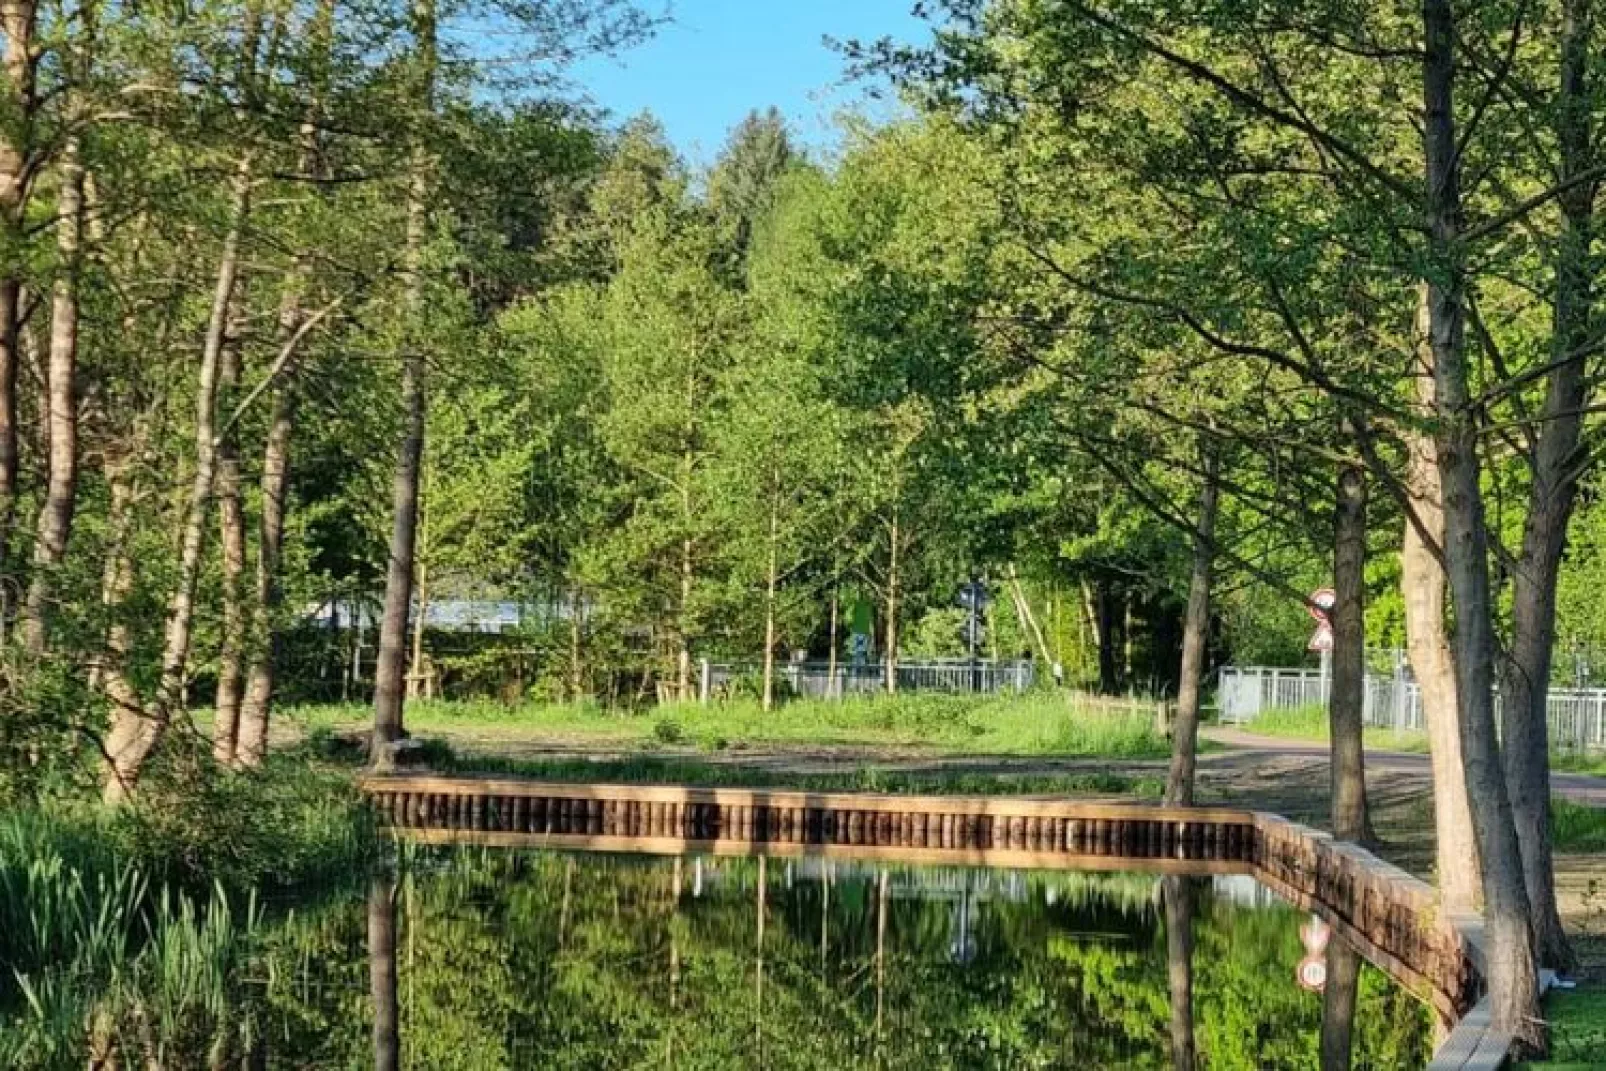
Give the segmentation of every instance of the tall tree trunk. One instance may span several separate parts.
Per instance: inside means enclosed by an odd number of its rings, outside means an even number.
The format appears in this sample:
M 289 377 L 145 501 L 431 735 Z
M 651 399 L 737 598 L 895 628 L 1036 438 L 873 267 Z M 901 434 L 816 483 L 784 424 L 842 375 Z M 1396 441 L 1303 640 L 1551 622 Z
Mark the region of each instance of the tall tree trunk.
M 0 250 L 4 250 L 0 271 L 0 638 L 5 634 L 16 603 L 14 587 L 20 577 L 12 557 L 11 540 L 17 504 L 19 460 L 17 417 L 17 390 L 24 268 L 25 214 L 31 184 L 29 174 L 33 152 L 33 119 L 37 105 L 36 82 L 37 60 L 34 50 L 36 6 L 33 0 L 13 0 L 0 6 L 0 32 L 4 33 L 5 112 L 11 119 L 0 132 Z
M 836 682 L 838 663 L 839 595 L 839 585 L 833 582 L 830 600 L 828 635 L 828 672 L 826 690 L 826 698 L 832 698 L 836 693 Z
M 1055 660 L 1018 575 L 1017 567 L 1012 561 L 1007 568 L 1008 577 L 1014 601 L 1017 607 L 1017 613 L 1031 638 L 1038 655 L 1042 660 L 1044 666 L 1051 666 Z
M 172 717 L 183 705 L 196 596 L 217 466 L 216 410 L 219 379 L 229 316 L 237 280 L 241 234 L 249 214 L 253 163 L 249 154 L 241 156 L 233 182 L 229 228 L 223 241 L 196 391 L 195 465 L 181 537 L 178 571 L 166 614 L 160 676 L 154 710 L 118 713 L 106 741 L 104 797 L 108 803 L 120 803 L 130 795 L 147 760 L 158 745 Z
M 1588 395 L 1585 351 L 1591 343 L 1594 304 L 1593 215 L 1599 181 L 1578 181 L 1594 169 L 1589 71 L 1592 24 L 1591 0 L 1565 0 L 1562 6 L 1561 63 L 1557 127 L 1562 183 L 1576 183 L 1560 195 L 1561 221 L 1556 253 L 1551 357 L 1556 363 L 1550 374 L 1535 436 L 1530 493 L 1520 556 L 1513 574 L 1512 639 L 1504 680 L 1502 715 L 1504 769 L 1522 855 L 1537 954 L 1543 963 L 1567 970 L 1576 964 L 1557 909 L 1549 816 L 1550 792 L 1548 725 L 1548 689 L 1554 648 L 1557 580 L 1583 458 L 1579 436 Z
M 776 598 L 778 577 L 779 493 L 778 488 L 772 495 L 769 523 L 765 607 L 765 632 L 763 670 L 762 709 L 769 712 L 774 706 L 774 652 L 776 640 Z
M 1477 416 L 1470 394 L 1464 335 L 1465 252 L 1461 244 L 1462 207 L 1459 186 L 1459 151 L 1453 105 L 1456 30 L 1450 0 L 1424 0 L 1424 127 L 1427 222 L 1433 266 L 1428 284 L 1429 342 L 1433 356 L 1437 450 L 1446 526 L 1444 556 L 1456 613 L 1454 648 L 1465 775 L 1481 863 L 1488 940 L 1487 959 L 1493 1029 L 1510 1033 L 1519 1049 L 1542 1052 L 1546 1043 L 1539 1014 L 1536 965 L 1522 863 L 1503 771 L 1494 710 L 1492 668 L 1494 656 L 1488 534 L 1480 483 Z
M 900 536 L 900 520 L 898 512 L 894 509 L 890 524 L 888 580 L 886 594 L 884 633 L 884 687 L 887 694 L 895 694 L 897 690 L 898 619 L 900 591 L 900 556 L 899 552 Z
M 78 480 L 77 359 L 79 320 L 79 280 L 82 252 L 84 170 L 77 135 L 70 136 L 62 150 L 57 216 L 57 246 L 62 268 L 52 288 L 51 321 L 46 378 L 49 402 L 46 420 L 49 436 L 47 489 L 37 520 L 32 572 L 23 613 L 23 635 L 26 648 L 36 656 L 46 650 L 53 588 L 57 572 L 64 563 L 75 512 Z
M 272 413 L 263 453 L 254 617 L 247 634 L 249 653 L 246 690 L 240 706 L 237 760 L 244 766 L 258 766 L 266 752 L 269 718 L 275 682 L 278 635 L 277 617 L 282 597 L 280 575 L 289 473 L 289 456 L 296 402 L 294 384 L 282 383 L 275 390 Z
M 427 562 L 420 560 L 418 564 L 414 590 L 414 615 L 412 624 L 409 668 L 408 697 L 430 699 L 433 695 L 433 686 L 425 669 L 424 640 L 426 622 L 431 603 L 430 574 Z
M 1094 638 L 1099 646 L 1099 691 L 1106 695 L 1114 695 L 1121 690 L 1121 667 L 1116 660 L 1115 598 L 1110 593 L 1110 582 L 1102 578 L 1094 582 Z
M 1352 1067 L 1353 1035 L 1360 976 L 1360 955 L 1345 941 L 1335 933 L 1330 939 L 1326 952 L 1327 975 L 1323 993 L 1323 1006 L 1320 1039 L 1320 1071 L 1349 1071 Z
M 236 763 L 243 695 L 245 635 L 250 623 L 244 600 L 246 545 L 245 519 L 241 496 L 238 440 L 233 428 L 225 429 L 218 440 L 217 490 L 222 566 L 222 634 L 218 657 L 213 744 L 214 758 L 222 764 Z M 219 369 L 218 394 L 226 407 L 238 387 L 241 373 L 241 355 L 238 337 L 226 337 Z M 235 325 L 229 335 L 237 335 L 239 324 L 239 296 L 237 291 Z
M 398 973 L 396 958 L 396 920 L 395 885 L 389 878 L 375 877 L 370 884 L 367 921 L 371 1002 L 373 1009 L 373 1042 L 375 1071 L 399 1071 L 401 1050 L 399 1022 Z
M 1194 1071 L 1197 1064 L 1193 1011 L 1194 888 L 1190 878 L 1178 875 L 1162 878 L 1161 891 L 1165 911 L 1170 1021 L 1170 1046 L 1174 1071 Z
M 1218 479 L 1219 457 L 1214 448 L 1205 447 L 1205 475 L 1200 496 L 1197 528 L 1193 538 L 1193 554 L 1189 596 L 1185 616 L 1177 704 L 1173 723 L 1172 750 L 1165 793 L 1165 802 L 1172 805 L 1193 805 L 1194 798 L 1197 746 L 1205 655 L 1209 629 L 1215 531 L 1219 491 Z
M 1464 913 L 1477 910 L 1481 881 L 1460 743 L 1460 712 L 1446 617 L 1447 578 L 1438 556 L 1444 543 L 1444 520 L 1436 448 L 1428 434 L 1411 434 L 1406 437 L 1407 458 L 1405 486 L 1414 520 L 1406 519 L 1400 555 L 1401 583 L 1408 658 L 1419 689 L 1428 735 L 1434 791 L 1436 877 L 1442 906 L 1449 912 Z M 1424 413 L 1432 410 L 1431 350 L 1427 348 L 1426 291 L 1419 308 L 1422 367 L 1417 380 L 1417 398 Z
M 245 766 L 258 766 L 266 752 L 280 638 L 279 613 L 282 599 L 281 566 L 290 473 L 290 453 L 296 417 L 300 357 L 292 356 L 284 360 L 274 380 L 272 410 L 262 455 L 261 494 L 254 600 L 246 633 L 246 684 L 241 706 L 237 760 Z M 328 88 L 328 66 L 333 30 L 334 0 L 319 0 L 309 32 L 315 64 L 307 109 L 299 133 L 299 160 L 302 173 L 322 178 L 328 170 L 319 146 L 319 127 Z M 283 283 L 276 334 L 281 358 L 294 352 L 306 332 L 307 318 L 303 305 L 310 276 L 308 255 L 297 254 Z
M 424 313 L 423 253 L 429 226 L 430 166 L 426 148 L 420 139 L 413 148 L 407 195 L 407 218 L 405 244 L 406 279 L 407 347 L 403 357 L 401 391 L 403 419 L 393 486 L 393 523 L 389 547 L 386 588 L 375 677 L 375 721 L 371 755 L 376 766 L 390 761 L 390 747 L 404 735 L 403 718 L 407 624 L 412 603 L 421 469 L 425 432 L 425 359 L 419 322 Z M 433 112 L 437 44 L 435 0 L 416 0 L 412 12 L 420 78 L 418 122 Z
M 584 696 L 583 627 L 583 593 L 577 585 L 571 589 L 570 604 L 570 625 L 569 696 L 571 702 L 579 703 Z
M 1334 589 L 1336 597 L 1329 617 L 1333 638 L 1331 687 L 1329 705 L 1331 749 L 1332 828 L 1339 839 L 1360 842 L 1368 839 L 1369 829 L 1364 767 L 1364 727 L 1365 653 L 1364 599 L 1367 491 L 1363 467 L 1345 464 L 1338 473 L 1334 533 Z

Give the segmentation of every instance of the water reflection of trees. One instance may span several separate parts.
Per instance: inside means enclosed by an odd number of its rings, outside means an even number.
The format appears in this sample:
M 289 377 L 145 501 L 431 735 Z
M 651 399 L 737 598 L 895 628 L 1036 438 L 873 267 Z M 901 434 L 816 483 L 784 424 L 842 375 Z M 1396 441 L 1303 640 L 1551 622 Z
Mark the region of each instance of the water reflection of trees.
M 1302 952 L 1292 909 L 1259 909 L 1209 896 L 1209 885 L 1124 875 L 1055 874 L 999 876 L 773 860 L 687 861 L 466 852 L 411 867 L 393 898 L 397 1007 L 405 1068 L 742 1067 L 1164 1067 L 1185 1066 L 1177 1032 L 1185 1021 L 1203 1068 L 1307 1068 L 1318 1066 L 1324 998 L 1298 989 L 1292 971 Z M 372 1023 L 360 906 L 352 903 L 298 918 L 273 937 L 267 997 L 278 1065 L 360 1067 Z M 1417 1066 L 1426 1059 L 1427 1013 L 1369 967 L 1360 970 L 1355 994 L 1357 1067 Z M 1184 980 L 1191 989 L 1191 1014 L 1174 1020 L 1170 1010 Z

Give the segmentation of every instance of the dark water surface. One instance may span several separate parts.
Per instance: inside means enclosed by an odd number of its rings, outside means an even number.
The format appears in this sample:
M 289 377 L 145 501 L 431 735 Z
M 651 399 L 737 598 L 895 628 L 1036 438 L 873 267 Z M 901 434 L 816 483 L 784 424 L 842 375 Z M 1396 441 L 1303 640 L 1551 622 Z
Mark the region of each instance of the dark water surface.
M 1188 1067 L 1190 1043 L 1199 1068 L 1319 1068 L 1325 1002 L 1330 1035 L 1349 1024 L 1356 1068 L 1419 1068 L 1427 1059 L 1433 1029 L 1427 1008 L 1332 937 L 1324 953 L 1310 954 L 1300 930 L 1312 920 L 1247 879 L 911 867 L 821 859 L 676 858 L 468 849 L 427 849 L 406 857 L 400 876 L 376 880 L 367 895 L 297 912 L 265 935 L 260 1064 L 289 1068 L 1099 1068 Z M 1329 975 L 1326 994 L 1302 987 L 1295 977 L 1301 964 Z

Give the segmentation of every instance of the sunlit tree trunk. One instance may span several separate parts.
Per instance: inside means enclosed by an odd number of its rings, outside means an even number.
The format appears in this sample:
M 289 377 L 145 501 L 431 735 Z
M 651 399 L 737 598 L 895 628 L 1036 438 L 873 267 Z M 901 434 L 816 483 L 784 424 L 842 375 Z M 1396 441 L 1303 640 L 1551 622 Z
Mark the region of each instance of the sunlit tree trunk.
M 1589 456 L 1579 441 L 1589 392 L 1587 353 L 1594 331 L 1593 216 L 1599 181 L 1579 181 L 1594 169 L 1590 85 L 1592 0 L 1566 0 L 1562 6 L 1560 87 L 1557 102 L 1557 138 L 1561 161 L 1560 181 L 1571 185 L 1559 195 L 1561 233 L 1556 245 L 1551 358 L 1557 363 L 1550 373 L 1534 436 L 1529 499 L 1520 555 L 1513 571 L 1512 636 L 1501 707 L 1504 767 L 1522 858 L 1539 961 L 1564 969 L 1576 965 L 1557 907 L 1550 825 L 1550 781 L 1548 727 L 1548 689 L 1554 649 L 1557 581 L 1578 482 Z
M 232 427 L 223 429 L 218 441 L 217 486 L 221 557 L 222 633 L 218 656 L 213 744 L 214 756 L 219 763 L 232 764 L 236 761 L 244 683 L 245 635 L 250 623 L 245 601 L 246 539 L 244 510 L 241 496 L 238 439 Z M 226 405 L 238 388 L 241 372 L 241 354 L 238 338 L 226 337 L 219 371 L 219 397 Z
M 1364 763 L 1364 738 L 1365 640 L 1364 601 L 1367 492 L 1364 469 L 1358 465 L 1344 465 L 1338 473 L 1334 531 L 1334 604 L 1329 618 L 1333 637 L 1331 687 L 1329 705 L 1331 749 L 1331 782 L 1333 831 L 1338 838 L 1358 842 L 1367 839 L 1369 832 Z
M 1428 283 L 1429 341 L 1433 357 L 1437 455 L 1445 518 L 1444 557 L 1456 613 L 1453 649 L 1461 717 L 1461 742 L 1467 789 L 1483 872 L 1491 1024 L 1496 1031 L 1509 1032 L 1519 1049 L 1544 1051 L 1544 1023 L 1539 1015 L 1536 965 L 1522 861 L 1502 767 L 1493 700 L 1493 609 L 1489 579 L 1489 541 L 1479 473 L 1477 413 L 1470 395 L 1464 319 L 1465 272 L 1459 180 L 1460 156 L 1453 101 L 1456 61 L 1456 28 L 1450 0 L 1424 0 L 1424 130 L 1427 223 L 1433 267 Z
M 217 461 L 216 411 L 218 387 L 228 319 L 238 274 L 240 239 L 249 213 L 252 182 L 252 159 L 245 153 L 239 160 L 233 182 L 229 228 L 223 242 L 198 379 L 195 405 L 194 468 L 181 535 L 177 576 L 167 609 L 159 683 L 153 710 L 121 713 L 116 717 L 106 740 L 104 796 L 109 804 L 123 801 L 132 791 L 147 760 L 159 743 L 172 717 L 182 706 L 206 528 L 213 495 Z
M 1197 746 L 1205 657 L 1209 630 L 1215 530 L 1219 495 L 1218 476 L 1219 458 L 1214 449 L 1207 447 L 1204 479 L 1200 495 L 1197 528 L 1193 538 L 1193 556 L 1189 595 L 1185 616 L 1177 702 L 1173 725 L 1171 756 L 1164 801 L 1173 805 L 1193 805 L 1194 798 Z
M 774 670 L 776 635 L 776 601 L 778 576 L 779 509 L 777 492 L 772 497 L 769 525 L 765 607 L 765 646 L 763 664 L 763 691 L 762 708 L 767 711 L 774 707 Z
M 56 227 L 60 272 L 52 287 L 51 320 L 46 373 L 47 407 L 45 422 L 49 435 L 46 493 L 37 518 L 32 571 L 23 611 L 22 630 L 26 649 L 39 656 L 48 646 L 48 625 L 57 571 L 63 566 L 74 519 L 78 487 L 77 357 L 80 310 L 79 280 L 82 258 L 84 172 L 78 135 L 69 135 L 61 155 Z
M 423 255 L 429 227 L 430 165 L 426 148 L 419 139 L 413 148 L 408 185 L 405 246 L 406 306 L 409 328 L 402 364 L 401 395 L 403 419 L 392 492 L 393 516 L 375 682 L 375 720 L 371 757 L 378 766 L 389 761 L 389 748 L 404 735 L 403 712 L 405 693 L 407 626 L 412 605 L 422 456 L 425 433 L 425 359 L 419 322 L 424 313 Z M 422 122 L 433 112 L 437 53 L 435 0 L 417 0 L 412 10 L 419 83 L 417 121 Z
M 1460 743 L 1460 711 L 1446 616 L 1447 578 L 1439 556 L 1444 540 L 1444 519 L 1435 445 L 1428 434 L 1411 434 L 1404 439 L 1407 452 L 1405 487 L 1412 516 L 1404 524 L 1400 556 L 1403 611 L 1409 661 L 1418 687 L 1427 729 L 1434 788 L 1436 877 L 1442 906 L 1451 912 L 1471 912 L 1478 906 L 1481 881 Z M 1426 347 L 1427 311 L 1424 289 L 1419 311 L 1422 363 L 1417 379 L 1417 397 L 1423 413 L 1432 413 L 1431 351 Z

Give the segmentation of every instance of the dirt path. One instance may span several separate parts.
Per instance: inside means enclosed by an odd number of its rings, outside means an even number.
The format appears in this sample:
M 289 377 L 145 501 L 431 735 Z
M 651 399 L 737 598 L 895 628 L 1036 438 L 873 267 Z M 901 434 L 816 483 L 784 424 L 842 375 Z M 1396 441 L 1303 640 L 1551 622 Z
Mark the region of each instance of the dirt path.
M 1327 743 L 1262 736 L 1233 728 L 1214 727 L 1203 730 L 1204 737 L 1228 749 L 1209 758 L 1215 758 L 1241 751 L 1263 756 L 1305 756 L 1317 758 L 1325 764 L 1328 748 Z M 1429 757 L 1420 753 L 1367 749 L 1366 754 L 1367 777 L 1397 776 L 1430 777 Z M 1606 808 L 1606 778 L 1574 773 L 1551 772 L 1552 795 L 1590 806 Z

